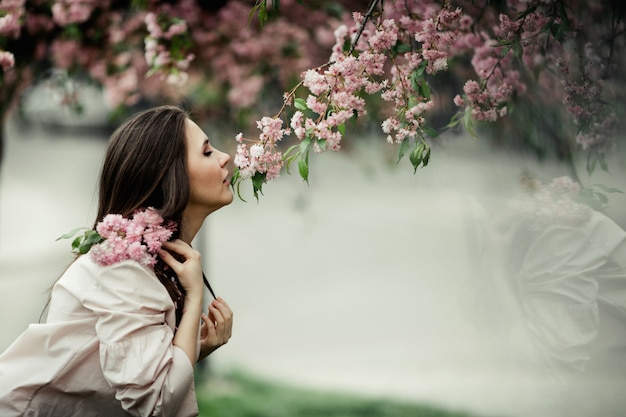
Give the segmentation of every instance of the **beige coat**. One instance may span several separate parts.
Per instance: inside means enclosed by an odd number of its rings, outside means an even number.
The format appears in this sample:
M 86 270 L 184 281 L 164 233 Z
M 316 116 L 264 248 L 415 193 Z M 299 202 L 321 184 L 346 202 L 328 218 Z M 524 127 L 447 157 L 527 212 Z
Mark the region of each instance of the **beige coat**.
M 89 256 L 82 256 L 74 262 L 54 286 L 47 322 L 42 324 L 32 324 L 0 357 L 0 417 L 24 416 L 77 417 L 106 416 L 167 416 L 177 417 L 196 416 L 198 412 L 195 394 L 193 366 L 183 351 L 172 344 L 175 326 L 175 308 L 167 292 L 151 270 L 133 261 L 125 261 L 105 268 L 93 262 Z

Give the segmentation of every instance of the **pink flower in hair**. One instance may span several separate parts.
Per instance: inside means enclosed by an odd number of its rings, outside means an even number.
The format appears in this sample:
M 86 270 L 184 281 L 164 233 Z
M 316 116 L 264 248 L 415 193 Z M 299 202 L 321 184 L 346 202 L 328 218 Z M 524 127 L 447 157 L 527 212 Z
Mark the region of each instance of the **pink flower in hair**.
M 91 256 L 99 264 L 105 266 L 128 260 L 134 260 L 146 266 L 153 266 L 156 262 L 158 252 L 161 248 L 163 243 L 169 240 L 176 229 L 175 223 L 171 221 L 166 223 L 160 215 L 152 208 L 136 211 L 130 219 L 117 214 L 110 214 L 106 216 L 96 225 L 96 230 L 103 240 L 99 243 L 93 244 L 89 250 Z

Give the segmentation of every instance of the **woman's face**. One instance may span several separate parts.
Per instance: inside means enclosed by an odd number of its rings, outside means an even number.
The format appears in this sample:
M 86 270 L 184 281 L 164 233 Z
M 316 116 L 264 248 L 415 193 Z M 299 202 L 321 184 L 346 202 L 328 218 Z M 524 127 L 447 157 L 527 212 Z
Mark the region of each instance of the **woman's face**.
M 232 202 L 233 195 L 230 189 L 230 177 L 227 165 L 230 160 L 230 156 L 212 147 L 207 136 L 196 123 L 187 118 L 186 125 L 187 157 L 187 166 L 190 188 L 190 196 L 186 210 L 192 212 L 197 212 L 206 215 Z

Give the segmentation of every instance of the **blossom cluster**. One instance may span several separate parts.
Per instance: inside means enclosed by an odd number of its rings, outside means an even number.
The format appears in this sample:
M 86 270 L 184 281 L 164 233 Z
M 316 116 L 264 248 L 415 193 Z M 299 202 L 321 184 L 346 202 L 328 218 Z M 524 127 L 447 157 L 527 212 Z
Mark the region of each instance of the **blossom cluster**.
M 271 86 L 288 89 L 301 71 L 321 64 L 327 57 L 323 54 L 332 44 L 332 30 L 339 22 L 338 18 L 321 7 L 312 8 L 295 0 L 280 0 L 280 16 L 268 20 L 262 27 L 252 18 L 245 24 L 242 17 L 251 15 L 250 2 L 243 0 L 230 0 L 213 14 L 188 7 L 176 9 L 176 14 L 188 22 L 198 62 L 203 62 L 202 70 L 196 77 L 209 87 L 213 96 L 218 95 L 234 110 L 247 109 L 257 105 L 264 89 Z M 185 1 L 186 6 L 199 2 Z M 216 111 L 225 108 L 220 102 Z
M 145 266 L 152 266 L 156 263 L 158 251 L 162 248 L 162 243 L 168 241 L 176 229 L 176 225 L 172 221 L 165 223 L 162 217 L 152 208 L 136 211 L 131 218 L 126 218 L 118 214 L 110 214 L 104 217 L 96 226 L 96 232 L 105 240 L 92 246 L 89 252 L 91 257 L 100 265 L 109 265 L 128 260 L 134 260 Z
M 186 52 L 191 43 L 189 36 L 187 24 L 183 19 L 170 17 L 162 13 L 158 15 L 152 12 L 148 12 L 145 17 L 145 21 L 148 32 L 148 36 L 145 39 L 145 57 L 146 61 L 152 69 L 154 73 L 160 74 L 167 84 L 178 86 L 186 84 L 188 77 L 187 71 L 190 65 L 191 61 L 195 58 L 193 54 Z
M 135 104 L 139 98 L 184 101 L 203 112 L 199 117 L 229 117 L 240 122 L 250 115 L 264 114 L 277 103 L 262 92 L 275 89 L 287 91 L 281 110 L 272 118 L 258 118 L 261 132 L 257 141 L 238 141 L 238 178 L 265 181 L 278 177 L 282 167 L 299 158 L 299 172 L 306 178 L 309 153 L 341 149 L 347 122 L 372 115 L 371 96 L 378 103 L 384 137 L 399 148 L 399 158 L 407 154 L 414 167 L 427 165 L 431 138 L 460 123 L 470 130 L 472 121 L 495 122 L 512 113 L 512 106 L 537 108 L 563 102 L 574 119 L 578 143 L 585 152 L 606 152 L 616 119 L 611 108 L 602 102 L 611 91 L 606 82 L 609 75 L 621 82 L 623 18 L 605 3 L 579 0 L 507 0 L 499 3 L 428 0 L 373 0 L 365 11 L 362 0 L 303 2 L 296 0 L 269 1 L 257 0 L 253 9 L 247 0 L 208 2 L 189 0 L 119 2 L 87 0 L 60 0 L 50 1 L 0 0 L 0 102 L 12 104 L 26 86 L 43 75 L 50 77 L 50 67 L 88 75 L 103 86 L 110 107 Z M 443 126 L 428 116 L 452 108 L 450 123 Z M 279 141 L 292 133 L 298 146 L 281 152 Z M 60 103 L 76 103 L 78 94 L 61 98 Z M 438 90 L 442 71 L 451 82 Z M 560 70 L 556 62 L 568 62 L 560 68 L 576 69 L 576 75 Z M 264 18 L 255 19 L 255 11 L 264 10 Z
M 610 111 L 610 107 L 602 98 L 604 87 L 600 74 L 603 70 L 602 66 L 591 50 L 591 46 L 587 44 L 585 62 L 576 80 L 571 78 L 569 66 L 561 59 L 557 60 L 557 66 L 563 74 L 563 79 L 562 83 L 565 94 L 563 101 L 568 111 L 573 117 L 574 122 L 578 129 L 578 133 L 575 141 L 586 151 L 606 152 L 615 130 L 616 120 L 615 113 Z
M 458 38 L 458 30 L 469 28 L 468 19 L 459 8 L 453 10 L 447 7 L 432 8 L 424 11 L 429 17 L 422 22 L 396 11 L 403 7 L 392 1 L 390 5 L 390 18 L 379 17 L 376 21 L 357 12 L 352 14 L 352 25 L 342 24 L 334 32 L 335 43 L 328 63 L 317 68 L 304 71 L 301 76 L 301 82 L 285 96 L 285 108 L 292 106 L 297 109 L 290 117 L 289 126 L 301 145 L 297 152 L 287 157 L 286 163 L 300 156 L 301 174 L 306 181 L 308 154 L 310 149 L 317 153 L 327 150 L 340 150 L 346 121 L 368 114 L 364 96 L 378 94 L 392 106 L 391 114 L 381 125 L 389 143 L 412 143 L 413 148 L 411 161 L 415 167 L 428 162 L 429 151 L 424 136 L 426 120 L 424 115 L 435 106 L 425 76 L 447 69 L 447 59 Z M 254 166 L 247 163 L 247 149 L 238 145 L 238 155 L 234 164 L 246 173 L 241 179 L 255 175 L 249 170 Z M 273 146 L 267 147 L 261 139 L 258 145 L 270 152 L 278 152 Z M 274 122 L 286 133 L 290 129 L 282 129 L 281 113 Z M 304 97 L 295 98 L 299 87 L 307 92 Z M 410 52 L 400 55 L 395 48 L 409 48 Z M 410 44 L 420 43 L 420 51 L 412 51 Z
M 97 5 L 97 0 L 56 0 L 52 6 L 53 20 L 62 26 L 65 26 L 72 23 L 82 23 L 89 19 L 93 10 Z
M 0 0 L 0 37 L 17 38 L 21 32 L 21 21 L 25 12 L 24 4 L 26 0 Z M 2 45 L 0 42 L 0 84 L 2 81 L 2 73 L 7 71 L 13 68 L 15 64 L 15 57 L 13 52 L 4 50 L 2 49 Z
M 282 167 L 282 153 L 276 150 L 276 143 L 280 141 L 285 135 L 289 134 L 289 129 L 282 129 L 282 120 L 275 118 L 265 117 L 258 122 L 258 126 L 261 131 L 258 142 L 256 141 L 250 146 L 244 142 L 243 134 L 239 133 L 236 138 L 238 143 L 234 163 L 238 167 L 240 179 L 244 180 L 252 177 L 257 173 L 263 174 L 266 180 L 276 179 L 280 174 Z
M 427 140 L 439 133 L 427 127 L 427 115 L 437 106 L 427 78 L 448 69 L 448 60 L 470 54 L 471 67 L 476 77 L 466 79 L 462 92 L 452 100 L 458 107 L 465 108 L 466 118 L 462 120 L 470 127 L 471 120 L 493 122 L 507 115 L 509 106 L 516 96 L 526 93 L 526 86 L 516 65 L 521 61 L 531 70 L 545 63 L 543 46 L 551 32 L 544 29 L 552 22 L 549 5 L 539 2 L 511 3 L 512 15 L 519 14 L 519 19 L 500 13 L 490 30 L 475 31 L 476 19 L 448 1 L 443 6 L 436 2 L 407 2 L 390 0 L 376 17 L 356 12 L 352 13 L 352 22 L 341 25 L 334 31 L 335 41 L 329 61 L 320 67 L 303 71 L 300 84 L 285 95 L 284 105 L 273 123 L 283 134 L 289 134 L 289 129 L 283 129 L 282 115 L 287 116 L 287 108 L 296 107 L 287 122 L 301 146 L 295 153 L 285 152 L 283 160 L 287 165 L 297 156 L 306 167 L 310 148 L 315 152 L 340 149 L 346 122 L 367 113 L 365 96 L 379 94 L 382 100 L 389 102 L 388 115 L 381 126 L 389 143 L 400 144 L 400 158 L 409 146 L 412 166 L 426 165 L 430 152 Z M 238 179 L 253 178 L 256 172 L 263 173 L 264 165 L 251 163 L 250 149 L 240 144 L 235 164 L 243 174 Z M 255 146 L 263 150 L 263 158 L 272 160 L 273 168 L 280 165 L 277 147 L 261 138 Z M 278 175 L 263 178 L 268 180 Z
M 0 27 L 0 36 L 5 36 L 11 38 L 17 38 L 21 32 L 21 21 L 24 17 L 25 11 L 25 0 L 1 0 L 0 3 Z
M 578 200 L 581 189 L 580 185 L 568 177 L 564 176 L 553 179 L 549 184 L 543 184 L 537 180 L 530 180 L 527 186 L 527 193 L 510 201 L 509 205 L 532 230 L 541 230 L 551 225 L 576 226 L 582 225 L 590 219 L 592 212 L 591 208 Z
M 0 51 L 0 66 L 4 72 L 14 67 L 15 63 L 15 59 L 13 54 L 10 52 L 4 51 Z

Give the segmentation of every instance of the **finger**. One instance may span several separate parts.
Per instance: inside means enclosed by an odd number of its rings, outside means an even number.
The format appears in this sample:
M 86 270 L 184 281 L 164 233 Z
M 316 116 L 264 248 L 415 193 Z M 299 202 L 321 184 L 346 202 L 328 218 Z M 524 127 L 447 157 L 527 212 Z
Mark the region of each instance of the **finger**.
M 226 339 L 225 325 L 225 321 L 223 317 L 217 308 L 210 304 L 209 309 L 209 315 L 213 322 L 214 322 L 217 336 L 220 343 L 225 343 Z
M 194 249 L 188 244 L 180 239 L 175 239 L 177 240 L 167 242 L 163 242 L 162 248 L 169 252 L 179 255 L 183 256 L 185 260 L 199 256 L 199 252 Z
M 223 301 L 219 296 L 218 299 L 213 301 L 212 303 L 220 312 L 226 321 L 232 318 L 233 313 L 231 309 L 225 301 Z
M 232 335 L 232 330 L 233 314 L 232 310 L 224 300 L 219 296 L 215 305 L 222 315 L 225 321 L 225 335 L 228 340 Z
M 218 296 L 217 299 L 220 303 L 224 305 L 230 309 L 230 306 L 229 305 L 222 297 Z
M 180 267 L 181 263 L 176 259 L 167 251 L 161 248 L 158 252 L 159 257 L 173 270 L 177 273 L 180 269 Z
M 200 334 L 200 338 L 204 340 L 207 336 L 209 331 L 209 323 L 210 321 L 204 312 L 201 316 L 201 318 L 203 322 L 201 326 Z

